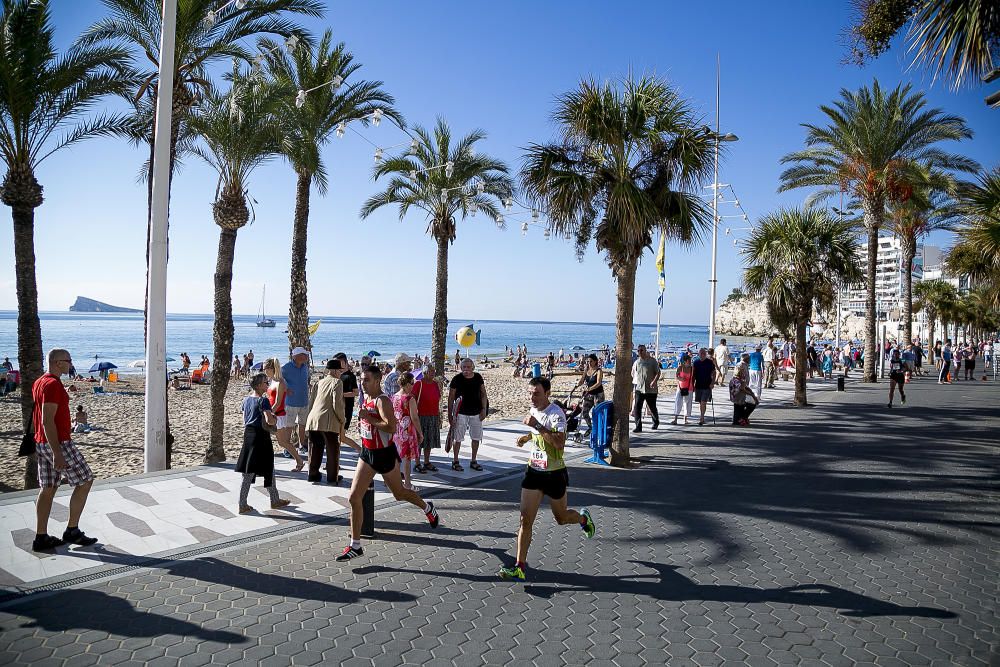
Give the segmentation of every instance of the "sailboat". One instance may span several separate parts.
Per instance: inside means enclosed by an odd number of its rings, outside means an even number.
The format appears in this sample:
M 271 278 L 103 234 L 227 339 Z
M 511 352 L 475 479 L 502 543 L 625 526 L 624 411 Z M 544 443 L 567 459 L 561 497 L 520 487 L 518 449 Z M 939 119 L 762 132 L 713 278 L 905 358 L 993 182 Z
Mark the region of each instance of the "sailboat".
M 266 284 L 263 289 L 261 304 L 256 325 L 260 327 L 272 328 L 275 327 L 275 321 L 266 317 L 264 314 L 264 304 L 266 293 Z

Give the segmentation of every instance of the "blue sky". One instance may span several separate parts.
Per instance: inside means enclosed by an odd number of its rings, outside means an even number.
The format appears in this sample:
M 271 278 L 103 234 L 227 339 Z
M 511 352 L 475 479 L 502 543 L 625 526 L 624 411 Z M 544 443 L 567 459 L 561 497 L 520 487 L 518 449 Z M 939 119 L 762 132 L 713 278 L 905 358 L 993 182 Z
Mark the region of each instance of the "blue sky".
M 803 200 L 805 192 L 776 194 L 781 156 L 802 146 L 804 122 L 821 122 L 819 105 L 833 101 L 841 88 L 855 89 L 877 77 L 885 86 L 907 81 L 926 93 L 932 105 L 965 117 L 977 136 L 950 147 L 992 167 L 1000 144 L 1000 113 L 984 107 L 984 89 L 953 93 L 921 70 L 908 70 L 904 49 L 899 46 L 865 69 L 844 64 L 840 34 L 850 20 L 850 2 L 689 3 L 505 2 L 478 4 L 451 1 L 417 4 L 384 0 L 377 3 L 330 3 L 326 18 L 305 23 L 315 33 L 329 26 L 363 65 L 361 77 L 382 80 L 409 123 L 429 125 L 442 115 L 457 134 L 481 127 L 490 136 L 479 148 L 518 168 L 526 144 L 551 139 L 553 99 L 587 77 L 616 78 L 631 70 L 666 76 L 710 123 L 714 115 L 716 53 L 722 60 L 722 130 L 740 135 L 721 167 L 721 181 L 732 184 L 751 218 Z M 36 212 L 36 249 L 40 308 L 65 311 L 77 294 L 124 306 L 142 307 L 144 287 L 145 187 L 135 178 L 146 153 L 123 142 L 104 139 L 86 142 L 47 160 L 37 175 L 45 190 L 45 203 Z M 350 132 L 325 150 L 331 192 L 312 199 L 308 262 L 310 312 L 315 315 L 431 317 L 436 253 L 418 213 L 400 222 L 395 210 L 386 209 L 361 223 L 359 205 L 379 187 L 371 181 L 372 147 Z M 594 251 L 579 263 L 569 242 L 544 240 L 536 227 L 524 239 L 515 225 L 502 232 L 481 217 L 463 222 L 451 252 L 449 312 L 456 318 L 614 321 L 615 288 L 606 264 Z M 257 220 L 239 232 L 233 291 L 235 313 L 255 313 L 263 284 L 268 284 L 268 313 L 287 314 L 294 177 L 287 165 L 278 159 L 258 170 L 250 180 Z M 172 197 L 168 311 L 210 313 L 218 231 L 210 215 L 216 177 L 204 166 L 191 159 L 175 178 Z M 708 319 L 710 245 L 707 240 L 692 249 L 668 247 L 664 323 L 705 324 Z M 99 0 L 52 1 L 58 43 L 65 45 L 104 13 Z M 656 273 L 651 252 L 639 267 L 635 320 L 656 321 Z M 11 226 L 0 226 L 0 309 L 16 309 Z M 720 236 L 719 301 L 740 281 L 741 269 L 731 241 Z M 378 145 L 393 145 L 406 137 L 385 122 L 381 127 L 360 130 Z M 373 262 L 371 248 L 380 248 L 385 261 Z M 947 235 L 932 240 L 947 246 Z

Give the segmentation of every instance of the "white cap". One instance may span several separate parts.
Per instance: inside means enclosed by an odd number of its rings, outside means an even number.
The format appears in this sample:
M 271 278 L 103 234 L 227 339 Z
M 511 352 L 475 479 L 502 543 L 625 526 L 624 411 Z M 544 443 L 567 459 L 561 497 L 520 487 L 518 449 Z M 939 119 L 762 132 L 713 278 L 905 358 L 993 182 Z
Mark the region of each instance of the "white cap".
M 290 357 L 294 357 L 300 354 L 304 354 L 308 355 L 308 350 L 303 347 L 299 346 L 292 349 Z
M 398 365 L 402 363 L 407 363 L 412 361 L 411 357 L 405 353 L 399 353 L 395 356 L 394 361 L 395 365 Z

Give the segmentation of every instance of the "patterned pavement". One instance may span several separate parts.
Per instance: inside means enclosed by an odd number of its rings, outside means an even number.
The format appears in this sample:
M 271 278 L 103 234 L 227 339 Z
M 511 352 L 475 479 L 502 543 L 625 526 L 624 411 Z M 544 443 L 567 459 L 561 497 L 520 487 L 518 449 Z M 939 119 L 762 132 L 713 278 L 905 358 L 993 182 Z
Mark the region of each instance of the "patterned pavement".
M 544 507 L 536 523 L 526 585 L 498 582 L 494 572 L 510 559 L 516 527 L 519 478 L 514 474 L 443 492 L 437 498 L 443 526 L 432 532 L 415 509 L 391 503 L 378 512 L 379 538 L 365 542 L 365 556 L 346 565 L 332 561 L 344 540 L 343 525 L 313 525 L 299 532 L 231 543 L 212 553 L 160 561 L 95 581 L 11 601 L 0 607 L 0 664 L 220 664 L 467 665 L 529 663 L 539 665 L 988 665 L 1000 662 L 997 626 L 998 595 L 997 433 L 1000 417 L 995 384 L 965 383 L 943 388 L 922 379 L 909 386 L 907 407 L 885 408 L 885 386 L 849 385 L 848 392 L 813 391 L 811 408 L 793 409 L 772 405 L 755 415 L 753 427 L 681 427 L 645 433 L 632 443 L 636 467 L 628 471 L 571 463 L 570 506 L 589 506 L 599 527 L 592 541 L 574 526 L 557 526 Z M 104 552 L 110 564 L 129 561 Z

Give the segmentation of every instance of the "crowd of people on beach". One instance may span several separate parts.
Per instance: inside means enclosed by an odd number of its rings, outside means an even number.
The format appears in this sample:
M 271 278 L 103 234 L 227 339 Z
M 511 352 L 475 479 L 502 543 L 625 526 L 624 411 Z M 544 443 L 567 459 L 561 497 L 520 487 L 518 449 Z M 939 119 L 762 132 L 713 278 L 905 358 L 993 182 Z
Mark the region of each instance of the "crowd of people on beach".
M 241 405 L 245 433 L 234 470 L 243 476 L 237 505 L 240 515 L 257 511 L 248 502 L 251 485 L 261 476 L 274 510 L 291 504 L 278 493 L 272 435 L 285 455 L 295 460 L 293 474 L 304 470 L 311 483 L 341 485 L 341 446 L 346 445 L 358 453 L 350 493 L 349 541 L 336 560 L 347 561 L 365 554 L 361 541 L 362 499 L 377 474 L 395 497 L 418 508 L 433 529 L 440 523 L 436 507 L 422 498 L 414 476 L 438 471 L 431 454 L 443 448 L 453 474 L 465 471 L 460 455 L 467 436 L 470 442 L 467 466 L 476 472 L 485 470 L 478 457 L 490 396 L 473 358 L 456 356 L 454 373 L 446 385 L 429 358 L 399 352 L 388 365 L 367 354 L 355 362 L 340 352 L 323 362 L 323 373 L 313 373 L 310 351 L 296 346 L 287 362 L 268 357 L 255 370 L 252 349 L 240 361 L 235 376 L 247 379 L 249 390 Z M 596 529 L 590 513 L 567 508 L 568 475 L 562 458 L 569 430 L 568 414 L 579 415 L 591 436 L 593 408 L 606 402 L 605 382 L 611 356 L 609 347 L 586 354 L 551 353 L 531 366 L 527 389 L 530 406 L 522 424 L 530 431 L 517 439 L 517 446 L 532 445 L 523 481 L 515 562 L 499 571 L 502 579 L 523 580 L 535 517 L 545 495 L 558 524 L 578 524 L 590 538 Z M 64 544 L 91 545 L 97 542 L 78 527 L 94 477 L 71 435 L 92 429 L 84 404 L 71 417 L 69 396 L 60 376 L 71 375 L 72 359 L 68 350 L 54 349 L 48 353 L 48 370 L 31 388 L 36 410 L 21 449 L 37 454 L 39 484 L 35 551 L 50 551 Z M 685 349 L 676 362 L 673 424 L 688 423 L 697 402 L 702 426 L 716 387 L 727 387 L 733 407 L 732 424 L 747 427 L 764 391 L 795 372 L 795 342 L 772 337 L 748 351 L 732 352 L 724 338 L 715 348 Z M 889 375 L 889 408 L 898 391 L 901 403 L 906 403 L 905 385 L 913 376 L 926 375 L 923 360 L 936 367 L 939 384 L 976 380 L 977 361 L 982 358 L 986 371 L 995 368 L 994 340 L 954 343 L 948 338 L 925 351 L 919 339 L 906 344 L 888 341 L 881 350 Z M 632 363 L 634 433 L 641 433 L 647 413 L 655 430 L 661 422 L 656 400 L 666 364 L 639 344 Z M 837 369 L 845 375 L 865 362 L 862 345 L 847 341 L 841 348 L 809 341 L 806 356 L 808 377 L 830 378 Z M 67 527 L 60 538 L 47 533 L 54 492 L 63 482 L 73 485 Z M 568 368 L 578 374 L 579 406 L 552 401 L 550 378 L 557 368 Z M 507 348 L 507 359 L 515 367 L 528 365 L 528 347 Z M 14 366 L 5 358 L 0 370 L 10 374 Z M 189 355 L 181 353 L 183 368 L 191 368 Z M 358 438 L 347 432 L 356 417 Z M 207 371 L 211 362 L 203 355 L 200 370 Z

